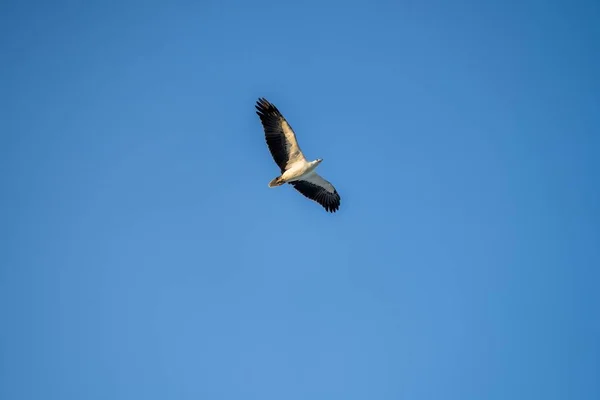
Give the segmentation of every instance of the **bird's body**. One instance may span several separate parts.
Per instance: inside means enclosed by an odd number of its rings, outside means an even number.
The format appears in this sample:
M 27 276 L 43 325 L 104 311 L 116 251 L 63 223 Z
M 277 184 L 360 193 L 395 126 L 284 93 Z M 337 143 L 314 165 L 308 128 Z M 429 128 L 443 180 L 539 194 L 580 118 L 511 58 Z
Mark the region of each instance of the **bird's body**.
M 314 175 L 314 171 L 318 165 L 322 161 L 318 160 L 309 162 L 305 160 L 300 160 L 289 166 L 289 168 L 281 175 L 270 182 L 269 185 L 270 187 L 279 186 L 285 183 L 307 179 Z
M 318 159 L 311 161 L 306 160 L 297 142 L 294 131 L 276 107 L 265 99 L 261 98 L 257 102 L 256 106 L 265 134 L 266 141 L 274 160 L 279 167 L 281 174 L 269 183 L 269 187 L 281 186 L 286 183 L 291 184 L 298 191 L 306 197 L 318 203 L 331 213 L 339 210 L 340 196 L 332 184 L 321 177 L 315 170 L 323 159 Z

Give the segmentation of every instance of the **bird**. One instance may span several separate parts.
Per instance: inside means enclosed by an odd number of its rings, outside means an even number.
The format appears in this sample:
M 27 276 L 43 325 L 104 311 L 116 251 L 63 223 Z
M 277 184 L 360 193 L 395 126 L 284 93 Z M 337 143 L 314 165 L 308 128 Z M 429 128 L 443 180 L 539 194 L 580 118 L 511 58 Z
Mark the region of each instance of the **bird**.
M 312 161 L 307 160 L 299 146 L 294 131 L 277 107 L 261 96 L 257 101 L 255 107 L 264 131 L 267 146 L 275 162 L 280 167 L 280 175 L 270 181 L 268 185 L 271 189 L 286 184 L 292 185 L 297 191 L 307 198 L 321 205 L 327 212 L 334 213 L 339 210 L 341 199 L 339 194 L 334 186 L 314 171 L 324 159 L 318 158 Z

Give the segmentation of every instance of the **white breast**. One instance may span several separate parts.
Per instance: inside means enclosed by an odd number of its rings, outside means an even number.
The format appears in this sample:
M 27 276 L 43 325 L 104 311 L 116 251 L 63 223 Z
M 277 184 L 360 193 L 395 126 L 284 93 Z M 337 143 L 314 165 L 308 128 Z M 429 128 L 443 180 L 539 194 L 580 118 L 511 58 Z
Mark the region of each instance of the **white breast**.
M 282 176 L 285 181 L 292 181 L 296 180 L 301 177 L 308 172 L 310 172 L 312 165 L 306 161 L 302 160 L 303 161 L 298 161 L 290 166 L 284 173 Z

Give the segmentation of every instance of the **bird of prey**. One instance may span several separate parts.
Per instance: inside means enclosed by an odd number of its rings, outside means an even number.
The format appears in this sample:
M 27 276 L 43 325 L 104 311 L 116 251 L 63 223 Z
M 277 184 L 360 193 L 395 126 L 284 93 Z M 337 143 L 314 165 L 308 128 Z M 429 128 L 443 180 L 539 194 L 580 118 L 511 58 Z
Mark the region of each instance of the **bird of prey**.
M 281 174 L 269 182 L 268 186 L 272 188 L 288 183 L 304 196 L 318 203 L 328 212 L 334 213 L 340 208 L 340 196 L 332 184 L 314 171 L 323 160 L 319 158 L 313 161 L 307 161 L 300 148 L 293 130 L 284 117 L 276 107 L 264 98 L 259 98 L 255 106 L 263 128 L 267 145 L 275 162 L 279 166 Z

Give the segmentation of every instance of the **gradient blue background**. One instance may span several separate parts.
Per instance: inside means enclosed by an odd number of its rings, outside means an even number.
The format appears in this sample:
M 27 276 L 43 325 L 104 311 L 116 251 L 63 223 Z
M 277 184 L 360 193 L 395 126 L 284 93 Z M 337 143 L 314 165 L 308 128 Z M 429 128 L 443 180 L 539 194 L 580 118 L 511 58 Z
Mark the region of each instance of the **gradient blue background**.
M 74 399 L 600 399 L 600 160 L 600 2 L 540 1 L 473 1 L 311 2 L 3 2 L 0 10 L 1 114 L 0 399 Z M 280 108 L 298 134 L 307 158 L 325 158 L 318 170 L 337 187 L 343 199 L 339 214 L 329 214 L 288 187 L 269 189 L 266 184 L 279 173 L 266 148 L 253 103 L 264 95 Z

